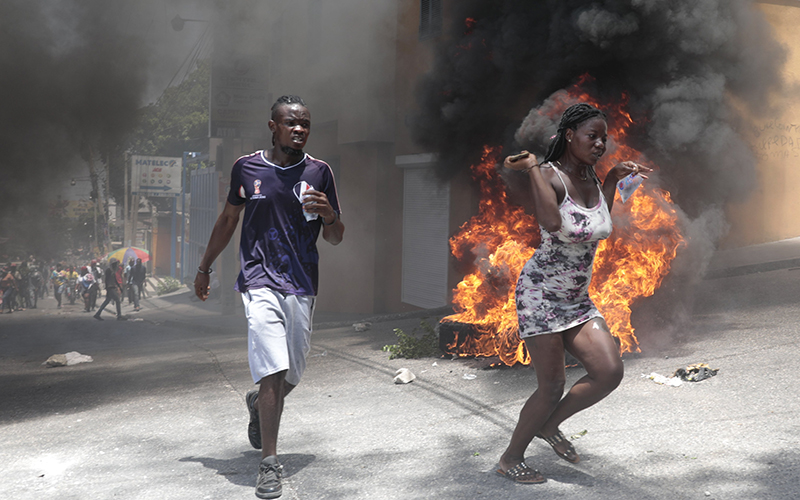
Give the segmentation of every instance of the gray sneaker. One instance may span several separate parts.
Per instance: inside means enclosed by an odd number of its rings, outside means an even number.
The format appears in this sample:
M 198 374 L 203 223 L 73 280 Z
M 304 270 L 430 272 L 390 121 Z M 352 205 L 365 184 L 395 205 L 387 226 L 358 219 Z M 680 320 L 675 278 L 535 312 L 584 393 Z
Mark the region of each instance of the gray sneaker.
M 258 413 L 257 402 L 258 390 L 251 390 L 246 395 L 246 402 L 250 416 L 250 420 L 248 426 L 248 437 L 251 445 L 256 449 L 261 449 L 262 445 L 260 430 L 260 422 Z
M 265 499 L 272 499 L 280 497 L 282 493 L 282 484 L 281 480 L 283 467 L 280 465 L 276 456 L 267 456 L 260 462 L 255 494 L 258 498 Z

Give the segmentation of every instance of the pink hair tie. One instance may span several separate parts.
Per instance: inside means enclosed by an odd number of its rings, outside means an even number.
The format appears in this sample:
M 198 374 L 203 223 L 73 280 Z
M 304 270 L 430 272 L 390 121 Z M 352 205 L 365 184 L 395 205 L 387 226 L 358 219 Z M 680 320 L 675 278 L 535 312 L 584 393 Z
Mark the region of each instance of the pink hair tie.
M 550 140 L 554 140 L 552 139 L 556 138 L 557 134 L 555 134 L 551 136 L 550 139 Z

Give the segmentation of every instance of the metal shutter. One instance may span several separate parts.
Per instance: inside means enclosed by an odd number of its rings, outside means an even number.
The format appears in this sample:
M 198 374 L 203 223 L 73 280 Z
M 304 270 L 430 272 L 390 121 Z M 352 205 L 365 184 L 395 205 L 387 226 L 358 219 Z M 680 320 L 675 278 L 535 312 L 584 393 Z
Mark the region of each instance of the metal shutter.
M 191 172 L 191 187 L 189 231 L 187 240 L 188 246 L 185 250 L 186 265 L 182 271 L 184 283 L 189 283 L 193 280 L 218 216 L 218 202 L 219 176 L 213 167 L 205 169 L 199 169 Z
M 404 168 L 402 280 L 401 300 L 406 303 L 425 308 L 434 308 L 446 305 L 448 293 L 447 286 L 447 278 L 449 251 L 448 240 L 449 200 L 449 185 L 442 185 L 436 181 L 430 168 Z

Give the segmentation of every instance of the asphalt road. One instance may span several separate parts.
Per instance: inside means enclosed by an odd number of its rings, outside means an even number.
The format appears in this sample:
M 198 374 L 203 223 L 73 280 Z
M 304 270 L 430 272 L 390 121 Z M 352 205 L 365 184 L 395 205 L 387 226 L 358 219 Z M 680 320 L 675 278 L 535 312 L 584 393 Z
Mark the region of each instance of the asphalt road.
M 645 353 L 625 359 L 626 375 L 619 389 L 604 401 L 566 422 L 561 428 L 567 436 L 584 433 L 573 442 L 584 461 L 574 466 L 558 459 L 546 445 L 536 440 L 528 449 L 528 458 L 549 480 L 543 485 L 521 486 L 493 474 L 493 467 L 506 444 L 522 404 L 535 388 L 534 373 L 527 367 L 482 370 L 482 364 L 466 360 L 390 360 L 380 347 L 394 341 L 393 328 L 412 331 L 421 318 L 388 317 L 374 323 L 371 330 L 358 334 L 348 324 L 360 318 L 319 316 L 306 378 L 287 400 L 279 444 L 286 475 L 283 499 L 614 499 L 800 499 L 800 400 L 797 387 L 799 271 L 782 270 L 704 281 L 695 292 L 686 323 L 639 331 Z M 250 448 L 246 435 L 248 416 L 242 398 L 252 386 L 247 367 L 243 316 L 220 316 L 212 303 L 201 308 L 186 294 L 145 302 L 143 311 L 126 322 L 96 322 L 74 305 L 56 311 L 54 299 L 45 299 L 43 308 L 0 317 L 0 499 L 250 499 L 253 493 L 260 452 Z M 715 378 L 679 387 L 665 387 L 641 376 L 653 372 L 669 376 L 676 368 L 703 361 L 720 370 Z M 41 366 L 50 355 L 72 351 L 92 355 L 94 362 L 59 368 Z M 419 378 L 409 385 L 394 385 L 391 378 L 400 367 L 410 368 Z M 583 375 L 578 368 L 568 370 L 568 383 Z

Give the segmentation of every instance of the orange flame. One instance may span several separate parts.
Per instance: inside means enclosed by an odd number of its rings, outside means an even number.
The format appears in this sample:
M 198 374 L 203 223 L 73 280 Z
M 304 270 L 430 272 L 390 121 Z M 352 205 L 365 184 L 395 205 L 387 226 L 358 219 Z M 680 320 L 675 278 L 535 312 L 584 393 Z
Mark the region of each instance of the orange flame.
M 450 241 L 451 252 L 460 262 L 474 257 L 475 269 L 464 278 L 454 291 L 453 302 L 457 314 L 446 317 L 443 321 L 470 324 L 474 332 L 466 334 L 457 331 L 448 351 L 459 356 L 497 356 L 506 366 L 517 363 L 530 364 L 530 358 L 524 343 L 519 340 L 514 292 L 519 273 L 540 242 L 539 227 L 533 216 L 525 213 L 523 208 L 509 204 L 504 185 L 495 168 L 501 153 L 500 148 L 485 147 L 481 162 L 472 167 L 473 177 L 479 185 L 481 194 L 478 214 L 463 225 Z M 638 341 L 630 321 L 632 303 L 638 298 L 652 295 L 669 271 L 670 265 L 683 241 L 678 225 L 678 215 L 667 191 L 649 187 L 646 181 L 625 204 L 616 203 L 612 214 L 614 230 L 610 238 L 600 243 L 595 259 L 590 295 L 620 343 L 621 353 L 639 352 Z M 617 144 L 606 164 L 628 159 L 647 164 L 640 153 L 624 144 L 626 134 L 633 121 L 625 109 L 627 98 L 624 94 L 620 103 L 609 111 L 609 121 L 614 127 L 610 132 Z M 597 104 L 576 86 L 569 90 L 570 99 Z M 579 85 L 592 77 L 584 74 Z

